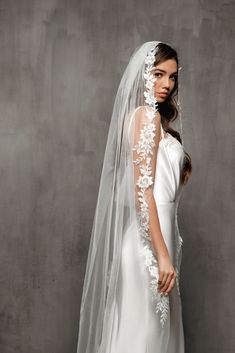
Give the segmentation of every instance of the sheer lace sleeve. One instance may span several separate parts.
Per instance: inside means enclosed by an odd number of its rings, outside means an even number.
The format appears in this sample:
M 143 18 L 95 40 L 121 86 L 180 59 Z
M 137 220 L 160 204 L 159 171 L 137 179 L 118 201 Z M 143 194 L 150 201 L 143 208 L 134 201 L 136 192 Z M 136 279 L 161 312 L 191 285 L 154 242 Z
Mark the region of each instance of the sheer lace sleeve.
M 158 290 L 159 269 L 156 254 L 157 232 L 161 233 L 160 225 L 158 215 L 157 208 L 153 193 L 153 189 L 155 182 L 155 173 L 157 160 L 157 156 L 161 134 L 161 118 L 159 112 L 155 113 L 145 107 L 138 107 L 135 113 L 134 122 L 134 127 L 133 144 L 132 148 L 133 154 L 134 181 L 135 187 L 135 201 L 139 232 L 143 243 L 143 252 L 146 266 L 150 275 L 150 287 L 152 294 L 152 298 L 156 304 L 156 312 L 160 314 L 160 320 L 162 328 L 167 320 L 169 309 L 169 298 L 161 294 Z

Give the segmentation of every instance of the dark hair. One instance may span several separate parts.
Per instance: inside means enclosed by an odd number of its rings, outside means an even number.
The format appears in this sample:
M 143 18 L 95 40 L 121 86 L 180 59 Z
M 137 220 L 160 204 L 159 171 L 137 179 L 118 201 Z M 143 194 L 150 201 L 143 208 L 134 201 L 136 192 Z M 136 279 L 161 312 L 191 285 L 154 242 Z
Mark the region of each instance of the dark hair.
M 178 93 L 178 74 L 175 77 L 175 84 L 173 89 L 167 99 L 163 102 L 158 104 L 158 110 L 161 116 L 162 124 L 165 131 L 170 133 L 174 137 L 182 144 L 182 140 L 179 133 L 170 126 L 170 122 L 174 121 L 178 116 L 177 102 L 176 98 Z M 163 43 L 160 43 L 157 45 L 158 49 L 156 53 L 154 65 L 155 66 L 167 60 L 172 59 L 176 60 L 177 66 L 177 72 L 179 67 L 178 56 L 176 50 L 167 44 Z M 182 173 L 180 179 L 181 184 L 186 184 L 192 172 L 192 167 L 191 158 L 185 150 L 184 152 L 185 153 Z

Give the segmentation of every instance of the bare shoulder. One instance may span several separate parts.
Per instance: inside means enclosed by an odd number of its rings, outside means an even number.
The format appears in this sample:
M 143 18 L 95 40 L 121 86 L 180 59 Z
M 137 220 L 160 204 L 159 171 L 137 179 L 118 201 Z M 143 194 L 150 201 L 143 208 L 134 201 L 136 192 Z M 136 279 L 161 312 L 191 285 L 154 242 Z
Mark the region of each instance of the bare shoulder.
M 140 115 L 141 114 L 145 114 L 146 112 L 146 106 L 139 106 L 135 109 L 135 113 Z
M 161 116 L 158 110 L 155 114 L 156 119 L 161 121 Z
M 161 116 L 158 110 L 155 114 L 155 124 L 158 126 L 156 127 L 160 129 L 161 123 Z
M 149 119 L 148 116 L 149 107 L 147 106 L 138 106 L 135 110 L 135 112 L 136 120 L 143 123 L 147 123 L 151 121 Z M 156 127 L 160 127 L 161 121 L 161 116 L 158 110 L 155 114 L 155 115 L 153 122 L 158 126 Z
M 134 113 L 136 122 L 137 123 L 141 124 L 142 123 L 147 122 L 147 117 L 146 113 L 147 111 L 145 106 L 139 106 L 135 109 Z

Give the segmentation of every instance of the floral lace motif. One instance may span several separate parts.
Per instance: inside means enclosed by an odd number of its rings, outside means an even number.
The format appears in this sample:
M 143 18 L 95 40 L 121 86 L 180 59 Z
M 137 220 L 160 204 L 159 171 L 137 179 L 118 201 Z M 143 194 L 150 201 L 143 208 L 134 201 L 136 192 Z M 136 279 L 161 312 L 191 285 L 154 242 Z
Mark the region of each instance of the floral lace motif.
M 149 109 L 146 110 L 146 116 L 148 117 L 148 121 L 140 131 L 140 138 L 137 144 L 131 149 L 137 152 L 138 158 L 132 162 L 139 166 L 140 174 L 136 184 L 139 188 L 138 195 L 138 200 L 140 204 L 140 210 L 137 214 L 138 228 L 143 244 L 143 253 L 145 260 L 145 265 L 147 268 L 150 275 L 150 288 L 152 295 L 152 299 L 155 304 L 156 313 L 159 313 L 161 326 L 164 327 L 165 322 L 167 321 L 169 310 L 169 297 L 164 295 L 158 291 L 158 285 L 159 273 L 157 260 L 153 253 L 149 231 L 149 210 L 145 195 L 146 189 L 150 187 L 153 183 L 152 167 L 151 162 L 151 156 L 153 153 L 153 148 L 155 145 L 154 139 L 155 135 L 156 127 L 153 120 L 157 111 L 157 101 L 154 95 L 154 83 L 156 79 L 151 72 L 155 59 L 156 47 L 152 48 L 146 56 L 145 62 L 146 66 L 144 76 L 146 81 L 145 86 L 146 90 L 144 93 L 145 101 Z
M 176 210 L 176 217 L 175 219 L 176 225 L 178 232 L 177 242 L 176 249 L 176 264 L 175 268 L 176 272 L 176 285 L 178 294 L 180 297 L 180 284 L 179 286 L 180 278 L 180 270 L 181 258 L 182 252 L 183 240 L 179 233 L 178 227 L 177 212 L 177 208 Z M 177 203 L 177 207 L 178 209 L 178 205 Z
M 180 279 L 180 272 L 179 267 L 180 269 L 179 263 L 179 259 L 181 254 L 181 250 L 183 242 L 182 238 L 179 235 L 178 240 L 177 248 L 176 252 L 177 250 L 176 256 L 177 258 L 176 263 L 177 261 L 176 266 L 176 285 L 178 294 L 180 297 L 180 287 L 179 283 Z

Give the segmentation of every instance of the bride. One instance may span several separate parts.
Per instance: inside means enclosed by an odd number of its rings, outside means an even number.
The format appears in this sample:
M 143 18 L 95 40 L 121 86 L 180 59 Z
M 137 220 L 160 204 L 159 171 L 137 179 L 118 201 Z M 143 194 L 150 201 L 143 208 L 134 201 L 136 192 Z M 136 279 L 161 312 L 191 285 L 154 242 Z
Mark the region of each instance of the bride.
M 183 186 L 187 182 L 192 171 L 191 158 L 185 151 L 181 134 L 169 125 L 178 117 L 178 80 L 179 68 L 177 52 L 169 44 L 157 41 L 143 43 L 135 50 L 123 75 L 117 93 L 111 118 L 90 242 L 81 305 L 77 353 L 184 353 L 184 337 L 179 279 L 183 240 L 180 235 L 177 220 L 177 210 Z

